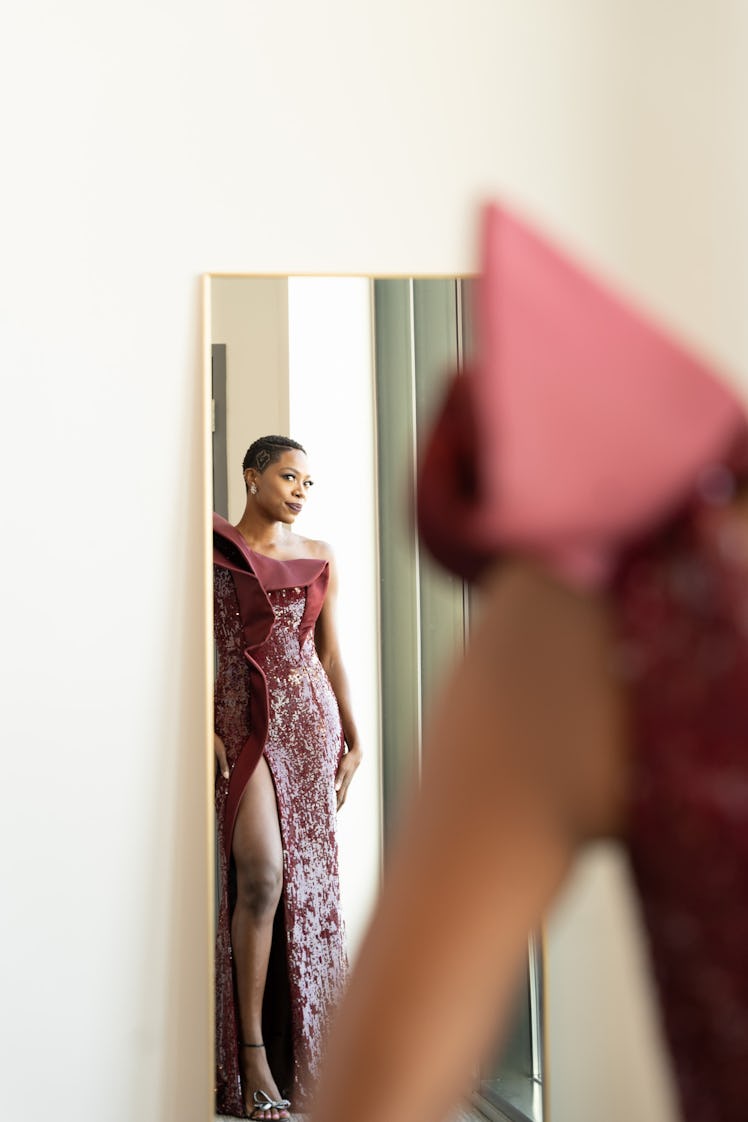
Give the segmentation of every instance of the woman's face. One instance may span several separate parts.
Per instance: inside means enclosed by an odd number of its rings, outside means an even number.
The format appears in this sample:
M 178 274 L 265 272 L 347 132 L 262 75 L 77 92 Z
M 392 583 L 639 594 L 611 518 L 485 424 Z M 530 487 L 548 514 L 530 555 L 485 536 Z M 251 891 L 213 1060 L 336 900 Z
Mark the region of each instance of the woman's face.
M 313 483 L 309 473 L 307 457 L 303 452 L 296 450 L 286 450 L 278 460 L 268 466 L 263 473 L 247 472 L 247 479 L 250 484 L 253 480 L 257 488 L 257 493 L 254 497 L 265 513 L 274 520 L 288 524 L 292 524 L 302 509 Z

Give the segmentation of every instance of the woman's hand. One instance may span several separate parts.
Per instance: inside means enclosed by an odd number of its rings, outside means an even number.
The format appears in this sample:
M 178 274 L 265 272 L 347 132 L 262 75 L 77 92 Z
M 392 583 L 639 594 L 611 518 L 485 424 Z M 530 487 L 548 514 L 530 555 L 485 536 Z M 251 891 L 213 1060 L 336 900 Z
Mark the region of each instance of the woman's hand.
M 345 801 L 352 778 L 361 761 L 362 755 L 361 749 L 357 744 L 347 750 L 340 761 L 335 780 L 335 788 L 337 796 L 337 809 L 339 810 Z
M 214 732 L 214 747 L 216 758 L 217 766 L 224 778 L 228 779 L 230 774 L 225 745 L 220 736 Z

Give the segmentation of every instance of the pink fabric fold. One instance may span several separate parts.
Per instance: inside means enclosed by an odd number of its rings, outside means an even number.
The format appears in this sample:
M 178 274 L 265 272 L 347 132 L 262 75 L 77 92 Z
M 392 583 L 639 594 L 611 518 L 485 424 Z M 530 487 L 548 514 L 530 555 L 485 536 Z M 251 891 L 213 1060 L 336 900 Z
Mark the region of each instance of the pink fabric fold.
M 425 542 L 444 564 L 472 580 L 489 559 L 505 552 L 533 554 L 574 583 L 594 585 L 605 583 L 622 545 L 656 525 L 689 496 L 703 474 L 715 465 L 746 462 L 746 415 L 742 405 L 711 367 L 502 206 L 485 207 L 482 232 L 482 267 L 477 289 L 477 368 L 454 377 L 421 463 L 418 504 L 419 527 Z

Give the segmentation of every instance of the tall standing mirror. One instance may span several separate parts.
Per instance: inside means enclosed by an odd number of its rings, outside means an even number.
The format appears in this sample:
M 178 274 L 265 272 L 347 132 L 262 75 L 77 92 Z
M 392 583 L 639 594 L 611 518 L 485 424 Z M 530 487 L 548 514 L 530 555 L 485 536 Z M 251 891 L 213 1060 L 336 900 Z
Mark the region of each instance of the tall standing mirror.
M 339 818 L 340 882 L 349 956 L 354 958 L 387 865 L 388 847 L 403 794 L 421 771 L 421 721 L 447 667 L 463 648 L 472 613 L 481 611 L 464 584 L 439 569 L 419 546 L 412 516 L 418 450 L 447 377 L 470 359 L 473 338 L 471 278 L 210 275 L 205 278 L 206 319 L 211 333 L 213 509 L 234 525 L 242 515 L 246 494 L 241 462 L 250 443 L 261 434 L 278 433 L 293 437 L 306 447 L 316 483 L 299 531 L 332 544 L 340 573 L 340 637 L 365 754 Z M 471 1110 L 477 1119 L 544 1122 L 542 936 L 529 942 L 527 964 L 509 1040 L 477 1069 Z

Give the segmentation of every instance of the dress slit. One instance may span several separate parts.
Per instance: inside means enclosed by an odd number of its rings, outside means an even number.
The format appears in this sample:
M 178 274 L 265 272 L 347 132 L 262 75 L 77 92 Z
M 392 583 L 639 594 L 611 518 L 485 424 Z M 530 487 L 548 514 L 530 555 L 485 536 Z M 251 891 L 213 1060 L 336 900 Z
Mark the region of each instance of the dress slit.
M 294 1112 L 306 1109 L 321 1064 L 327 1023 L 347 976 L 344 928 L 340 907 L 334 780 L 343 742 L 338 704 L 314 646 L 313 626 L 323 602 L 328 575 L 325 564 L 308 560 L 278 564 L 266 558 L 258 565 L 253 555 L 251 575 L 246 579 L 231 566 L 215 565 L 215 613 L 219 674 L 216 684 L 216 728 L 225 743 L 232 778 L 216 777 L 216 812 L 221 844 L 219 907 L 216 940 L 216 1108 L 221 1115 L 244 1116 L 238 1061 L 238 1019 L 230 929 L 236 890 L 232 848 L 234 823 L 256 755 L 266 758 L 274 789 L 283 854 L 282 898 L 276 911 L 263 1010 L 263 1032 L 271 1069 L 282 1094 L 292 1100 Z M 256 642 L 248 643 L 248 607 L 256 586 L 261 609 L 272 613 L 272 622 Z M 235 774 L 243 790 L 229 790 Z M 300 583 L 280 588 L 281 579 Z

